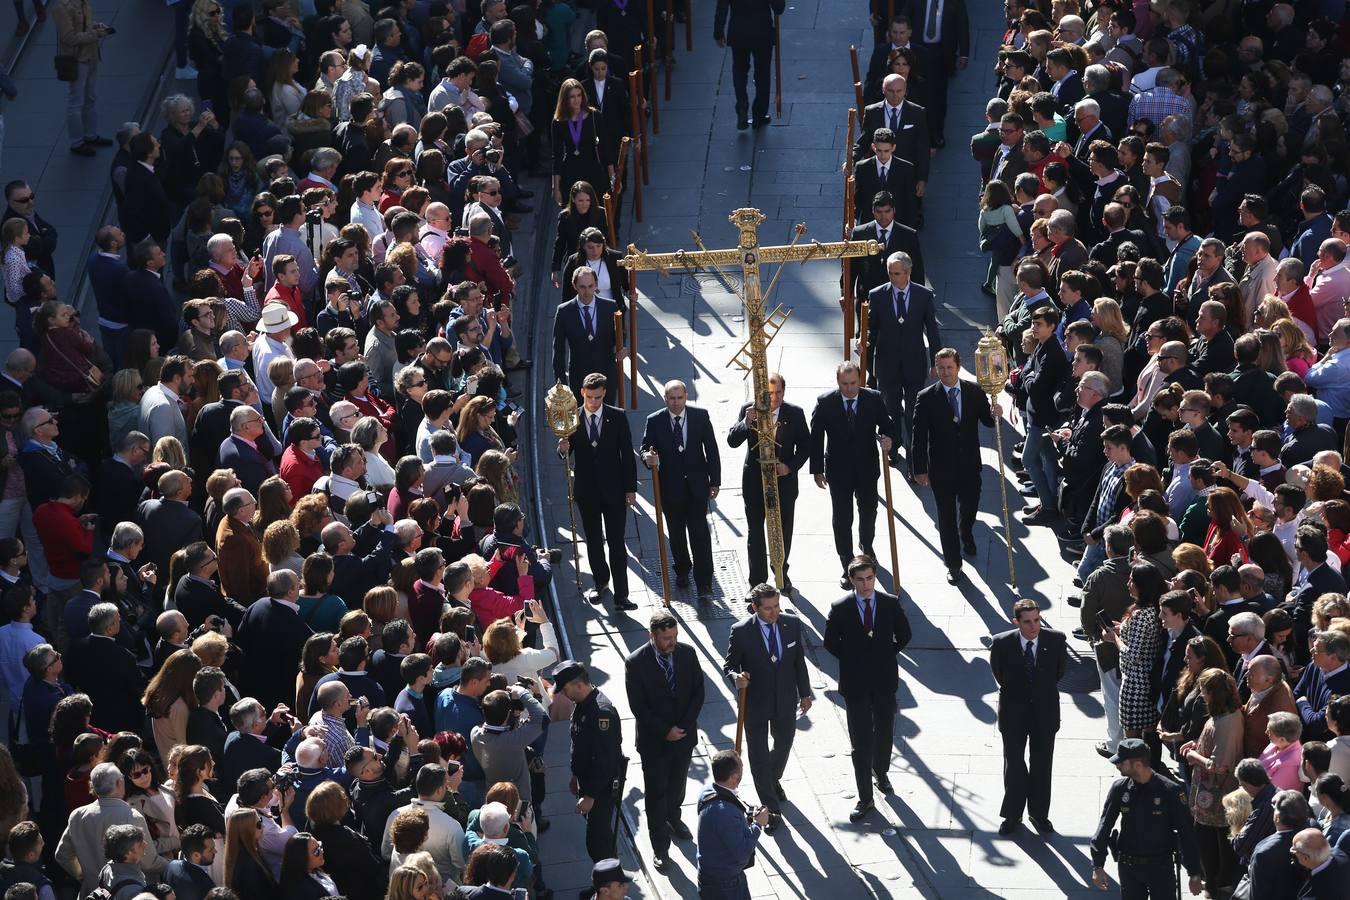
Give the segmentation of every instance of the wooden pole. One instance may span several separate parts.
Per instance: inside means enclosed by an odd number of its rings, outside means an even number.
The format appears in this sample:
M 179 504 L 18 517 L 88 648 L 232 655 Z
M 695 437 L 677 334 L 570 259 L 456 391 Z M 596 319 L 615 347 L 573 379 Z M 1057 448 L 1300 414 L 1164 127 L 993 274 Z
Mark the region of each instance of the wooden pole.
M 632 137 L 625 137 L 623 141 L 631 141 L 639 139 L 641 124 L 639 102 L 637 91 L 638 80 L 636 71 L 631 71 L 629 77 L 631 129 Z M 634 212 L 635 220 L 640 223 L 643 221 L 642 192 L 642 185 L 645 180 L 642 176 L 639 152 L 635 146 L 634 151 L 634 193 Z
M 687 52 L 693 52 L 692 12 L 692 0 L 684 0 L 685 22 L 685 39 Z
M 623 350 L 624 325 L 622 312 L 616 309 L 613 315 L 615 338 L 615 347 L 617 370 L 615 405 L 622 410 L 625 406 L 625 392 L 622 349 Z
M 739 756 L 742 751 L 742 747 L 745 718 L 745 704 L 748 687 L 739 687 L 737 694 L 737 720 L 735 738 L 735 751 Z
M 674 21 L 673 16 L 667 13 L 664 19 L 663 44 L 664 74 L 664 100 L 670 102 L 672 95 Z
M 884 34 L 889 28 L 890 22 L 895 18 L 896 12 L 896 5 L 895 0 L 888 0 L 887 5 L 887 21 L 883 25 L 882 30 Z
M 655 512 L 654 516 L 658 533 L 658 542 L 662 587 L 662 597 L 664 605 L 668 608 L 670 604 L 670 590 L 669 569 L 662 506 L 659 469 L 659 464 L 651 469 Z M 636 394 L 636 384 L 633 393 Z
M 605 192 L 603 196 L 603 203 L 609 241 L 609 245 L 612 247 L 618 244 L 615 232 L 614 197 L 610 192 Z
M 865 108 L 862 84 L 860 81 L 855 81 L 854 84 L 855 96 L 855 100 L 858 109 L 863 109 Z
M 856 45 L 850 44 L 849 50 L 853 80 L 855 83 L 862 81 L 859 65 L 858 51 Z
M 775 111 L 776 117 L 781 118 L 782 114 L 782 76 L 781 59 L 782 55 L 781 46 L 781 19 L 778 15 L 774 17 L 775 29 L 774 64 L 775 70 Z
M 630 374 L 630 409 L 636 410 L 638 406 L 638 369 L 637 346 L 638 333 L 637 328 L 638 296 L 636 270 L 629 269 L 629 311 L 628 315 L 629 335 L 629 343 L 628 347 Z
M 887 519 L 892 567 L 893 591 L 897 596 L 900 591 L 900 579 L 898 565 L 898 554 L 892 491 L 891 468 L 888 460 L 883 455 L 882 464 L 883 478 L 887 509 Z

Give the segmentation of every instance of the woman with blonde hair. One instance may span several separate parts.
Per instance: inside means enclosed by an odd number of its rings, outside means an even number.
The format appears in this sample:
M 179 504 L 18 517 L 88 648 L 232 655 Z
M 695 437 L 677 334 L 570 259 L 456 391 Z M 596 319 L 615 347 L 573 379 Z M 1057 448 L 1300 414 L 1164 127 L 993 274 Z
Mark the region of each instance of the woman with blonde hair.
M 1283 318 L 1294 319 L 1287 304 L 1276 296 L 1267 294 L 1258 304 L 1254 313 L 1252 322 L 1253 328 L 1259 328 L 1272 329 L 1275 322 Z
M 140 372 L 136 369 L 126 368 L 117 371 L 112 377 L 110 402 L 107 415 L 109 431 L 109 446 L 115 452 L 126 435 L 138 427 L 140 402 L 144 392 L 144 383 Z
M 279 900 L 277 887 L 268 864 L 263 860 L 261 852 L 262 822 L 258 811 L 252 807 L 233 810 L 227 822 L 224 855 L 224 884 L 242 898 L 260 898 L 264 900 Z
M 280 356 L 271 360 L 267 367 L 267 376 L 274 386 L 272 395 L 262 399 L 269 414 L 267 418 L 273 428 L 280 432 L 280 425 L 285 419 L 287 412 L 284 402 L 286 391 L 295 386 L 294 361 L 290 357 Z
M 364 610 L 351 610 L 343 616 L 340 622 L 336 640 L 339 645 L 350 637 L 362 637 L 369 643 L 372 637 L 372 622 L 370 617 Z
M 321 534 L 323 529 L 334 520 L 326 494 L 306 494 L 296 500 L 289 517 L 291 523 L 295 526 L 300 537 L 300 552 L 306 555 L 322 548 Z
M 1205 552 L 1203 548 L 1192 543 L 1182 542 L 1173 549 L 1171 555 L 1178 571 L 1193 570 L 1198 572 L 1207 578 L 1213 572 L 1214 564 Z
M 176 437 L 167 435 L 162 437 L 155 443 L 151 458 L 151 463 L 166 463 L 171 469 L 182 470 L 187 468 L 187 461 L 183 446 Z
M 1111 385 L 1118 388 L 1122 383 L 1124 349 L 1128 343 L 1129 330 L 1123 318 L 1119 303 L 1110 297 L 1102 297 L 1093 301 L 1090 321 L 1097 331 L 1092 343 L 1102 350 L 1103 358 L 1101 369 L 1107 375 Z
M 1245 789 L 1240 788 L 1230 792 L 1223 797 L 1222 804 L 1228 827 L 1228 838 L 1233 839 L 1237 838 L 1252 810 L 1252 799 Z
M 191 650 L 177 650 L 167 658 L 162 667 L 151 680 L 141 700 L 151 720 L 152 731 L 158 755 L 165 759 L 173 747 L 187 742 L 187 725 L 190 712 L 198 706 L 192 687 L 193 679 L 202 666 L 201 662 Z
M 414 866 L 403 864 L 393 869 L 390 875 L 388 890 L 384 900 L 428 900 L 432 883 L 425 872 Z
M 1286 368 L 1302 378 L 1306 378 L 1307 372 L 1318 360 L 1317 354 L 1302 329 L 1288 316 L 1274 321 L 1269 327 L 1279 339 L 1280 346 L 1284 354 Z
M 506 446 L 493 426 L 496 415 L 496 402 L 493 398 L 479 395 L 470 399 L 461 410 L 456 435 L 457 440 L 462 451 L 470 455 L 472 465 L 476 466 L 479 460 L 486 451 L 493 450 L 506 451 Z
M 203 667 L 213 667 L 223 669 L 229 649 L 229 641 L 219 632 L 212 630 L 206 630 L 191 642 L 190 649 L 200 660 Z M 227 676 L 224 685 L 227 698 L 220 708 L 228 713 L 229 708 L 242 697 L 238 689 Z
M 499 503 L 522 504 L 519 490 L 518 477 L 513 467 L 511 458 L 504 452 L 496 450 L 487 450 L 479 457 L 475 469 L 476 474 L 493 488 Z
M 300 542 L 299 535 L 294 525 L 284 518 L 268 525 L 263 533 L 262 544 L 262 555 L 268 565 L 269 573 L 281 570 L 289 570 L 300 576 L 305 560 L 297 552 Z

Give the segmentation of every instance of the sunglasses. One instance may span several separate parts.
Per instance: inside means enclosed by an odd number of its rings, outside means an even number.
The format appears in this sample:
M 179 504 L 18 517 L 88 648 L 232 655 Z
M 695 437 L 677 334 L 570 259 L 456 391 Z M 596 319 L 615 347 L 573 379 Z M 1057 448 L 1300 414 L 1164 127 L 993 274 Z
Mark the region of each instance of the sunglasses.
M 414 382 L 411 386 L 415 388 L 418 387 L 422 387 L 426 386 L 427 382 L 423 379 L 422 381 Z
M 499 190 L 494 190 L 492 191 L 481 191 L 480 193 L 490 196 L 499 196 L 502 192 Z
M 17 197 L 13 198 L 13 202 L 23 204 L 33 202 L 35 199 L 35 193 L 31 193 L 26 197 Z
M 274 211 L 270 209 L 259 209 L 256 214 L 261 218 L 270 218 L 274 216 Z
M 311 855 L 315 857 L 319 857 L 323 855 L 324 851 L 322 842 L 316 842 L 316 845 L 314 849 L 310 851 Z
M 207 14 L 208 17 L 219 17 L 222 15 L 222 11 L 219 9 L 213 9 L 215 10 L 208 11 Z

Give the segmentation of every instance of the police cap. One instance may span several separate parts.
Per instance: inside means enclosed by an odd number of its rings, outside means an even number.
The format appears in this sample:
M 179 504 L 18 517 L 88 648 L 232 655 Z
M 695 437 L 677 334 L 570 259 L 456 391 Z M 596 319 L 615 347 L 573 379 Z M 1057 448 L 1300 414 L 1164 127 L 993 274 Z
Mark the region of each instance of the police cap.
M 612 883 L 630 883 L 631 879 L 627 876 L 620 861 L 615 858 L 609 858 L 598 861 L 594 864 L 592 872 L 593 887 L 598 890 L 602 886 Z
M 1118 744 L 1116 753 L 1108 760 L 1113 764 L 1135 759 L 1151 759 L 1151 752 L 1148 745 L 1142 739 L 1134 738 L 1128 738 L 1123 740 Z
M 566 660 L 559 665 L 554 674 L 555 687 L 560 690 L 570 681 L 580 678 L 589 682 L 589 675 L 587 669 L 582 663 L 572 660 Z

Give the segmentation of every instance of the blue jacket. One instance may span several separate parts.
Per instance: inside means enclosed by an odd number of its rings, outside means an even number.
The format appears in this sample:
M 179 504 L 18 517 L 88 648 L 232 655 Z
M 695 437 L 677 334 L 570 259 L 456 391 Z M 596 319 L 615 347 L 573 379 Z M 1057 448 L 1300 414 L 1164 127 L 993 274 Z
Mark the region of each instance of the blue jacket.
M 738 876 L 752 862 L 755 847 L 761 832 L 760 826 L 747 820 L 745 805 L 730 791 L 713 784 L 705 787 L 699 797 L 698 806 L 697 861 L 700 877 L 712 880 L 731 880 Z
M 1291 852 L 1292 839 L 1297 830 L 1278 831 L 1262 840 L 1255 848 L 1248 870 L 1251 888 L 1250 896 L 1264 900 L 1293 900 L 1306 874 L 1302 868 L 1292 859 Z
M 452 689 L 443 691 L 438 695 L 434 720 L 436 732 L 447 730 L 457 732 L 468 741 L 474 727 L 484 724 L 484 718 L 479 700 Z M 484 771 L 473 753 L 465 755 L 461 761 L 464 765 L 464 779 L 468 781 L 482 781 L 485 777 Z
M 1317 260 L 1320 244 L 1331 236 L 1332 217 L 1326 212 L 1314 218 L 1303 222 L 1299 225 L 1299 232 L 1289 249 L 1289 256 L 1297 258 L 1304 263 L 1305 271 L 1311 268 L 1312 263 Z
M 126 307 L 125 282 L 130 270 L 122 260 L 103 255 L 96 250 L 89 257 L 87 263 L 87 272 L 95 297 L 100 318 L 123 324 L 128 323 L 128 313 Z

